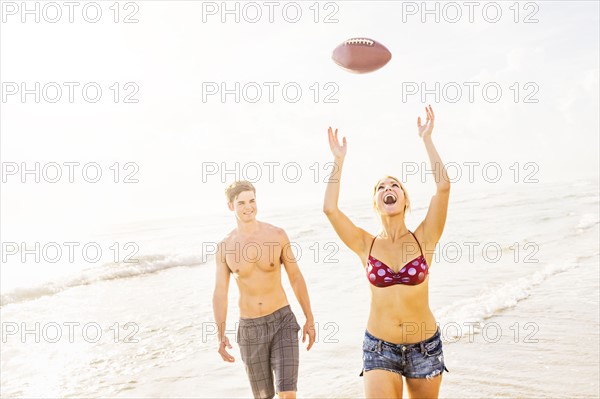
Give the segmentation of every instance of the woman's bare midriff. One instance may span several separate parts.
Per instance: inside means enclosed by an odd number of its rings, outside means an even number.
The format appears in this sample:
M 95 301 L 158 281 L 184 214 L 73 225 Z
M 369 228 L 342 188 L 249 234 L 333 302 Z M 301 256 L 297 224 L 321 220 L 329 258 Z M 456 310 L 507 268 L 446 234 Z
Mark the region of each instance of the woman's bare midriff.
M 422 341 L 434 335 L 437 329 L 436 320 L 428 305 L 428 278 L 423 283 L 415 286 L 400 285 L 400 284 L 382 288 L 371 286 L 372 297 L 367 329 L 373 336 L 385 341 L 398 344 L 410 344 Z

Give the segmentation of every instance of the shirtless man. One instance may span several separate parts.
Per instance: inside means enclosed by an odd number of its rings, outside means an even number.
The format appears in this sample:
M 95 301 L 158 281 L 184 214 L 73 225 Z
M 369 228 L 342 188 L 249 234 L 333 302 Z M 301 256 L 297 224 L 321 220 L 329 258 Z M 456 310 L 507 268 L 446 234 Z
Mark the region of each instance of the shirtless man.
M 291 249 L 290 242 L 284 230 L 256 219 L 257 210 L 254 185 L 245 181 L 236 181 L 225 190 L 229 209 L 235 212 L 237 227 L 219 243 L 216 255 L 216 279 L 213 301 L 214 316 L 217 324 L 219 344 L 218 352 L 225 362 L 234 362 L 234 358 L 225 349 L 232 348 L 225 333 L 230 275 L 234 274 L 240 293 L 239 303 L 240 321 L 237 333 L 237 340 L 255 398 L 273 398 L 276 391 L 280 398 L 296 398 L 299 357 L 298 331 L 300 327 L 291 309 L 281 283 L 281 263 L 285 267 L 290 283 L 306 317 L 302 342 L 309 338 L 307 350 L 311 348 L 315 340 L 314 319 L 305 282 Z

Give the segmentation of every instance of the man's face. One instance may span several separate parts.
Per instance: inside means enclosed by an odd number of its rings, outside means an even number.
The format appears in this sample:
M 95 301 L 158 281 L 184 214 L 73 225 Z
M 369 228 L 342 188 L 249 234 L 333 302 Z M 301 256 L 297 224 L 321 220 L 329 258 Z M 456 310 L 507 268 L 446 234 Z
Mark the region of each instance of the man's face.
M 257 210 L 255 194 L 251 191 L 243 191 L 230 203 L 228 205 L 230 210 L 234 211 L 237 219 L 243 222 L 247 222 L 251 221 L 255 219 Z

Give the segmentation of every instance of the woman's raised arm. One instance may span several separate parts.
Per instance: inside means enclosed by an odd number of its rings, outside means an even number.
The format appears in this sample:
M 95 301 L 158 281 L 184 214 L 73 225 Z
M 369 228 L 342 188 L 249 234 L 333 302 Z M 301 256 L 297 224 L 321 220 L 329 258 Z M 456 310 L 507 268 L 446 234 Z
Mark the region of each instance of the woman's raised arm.
M 337 134 L 337 129 L 333 132 L 331 126 L 328 130 L 329 145 L 334 159 L 333 168 L 328 181 L 324 200 L 323 211 L 326 215 L 340 238 L 352 251 L 362 258 L 366 255 L 366 248 L 370 235 L 364 230 L 356 226 L 338 207 L 338 201 L 340 189 L 340 182 L 343 165 L 347 150 L 347 142 L 345 136 L 343 139 L 343 145 L 340 145 Z
M 430 105 L 426 110 L 427 116 L 426 123 L 422 126 L 420 117 L 418 117 L 417 124 L 419 136 L 423 139 L 435 178 L 436 188 L 436 193 L 431 199 L 427 214 L 422 224 L 423 229 L 424 241 L 435 245 L 441 237 L 445 224 L 448 206 L 450 189 L 450 182 L 444 165 L 434 145 L 431 137 L 435 119 L 435 116 Z

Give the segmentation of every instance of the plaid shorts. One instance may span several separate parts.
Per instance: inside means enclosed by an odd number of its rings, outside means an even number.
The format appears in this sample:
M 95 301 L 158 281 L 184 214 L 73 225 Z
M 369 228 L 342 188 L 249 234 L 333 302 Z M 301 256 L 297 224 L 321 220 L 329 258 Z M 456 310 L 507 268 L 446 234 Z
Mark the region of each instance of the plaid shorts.
M 289 304 L 268 315 L 258 318 L 240 319 L 237 335 L 237 341 L 240 347 L 241 357 L 245 365 L 246 370 L 252 389 L 255 398 L 273 398 L 276 392 L 289 391 L 297 391 L 297 386 L 299 359 L 299 345 L 298 332 L 300 328 Z M 275 379 L 277 391 L 273 388 Z

